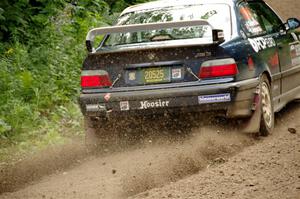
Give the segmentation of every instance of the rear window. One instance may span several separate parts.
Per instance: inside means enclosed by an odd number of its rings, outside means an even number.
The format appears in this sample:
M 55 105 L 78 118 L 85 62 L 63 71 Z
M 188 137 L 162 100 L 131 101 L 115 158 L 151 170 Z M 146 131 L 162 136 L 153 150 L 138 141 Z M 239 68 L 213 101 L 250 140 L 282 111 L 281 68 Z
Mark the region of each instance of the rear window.
M 230 9 L 229 5 L 223 4 L 206 4 L 204 5 L 195 5 L 175 7 L 170 7 L 153 10 L 145 10 L 132 13 L 128 13 L 120 17 L 118 21 L 118 25 L 142 24 L 160 22 L 166 22 L 190 20 L 197 20 L 201 19 L 206 20 L 212 25 L 213 29 L 220 29 L 224 31 L 226 40 L 230 38 L 231 34 L 231 26 Z M 112 46 L 150 42 L 173 40 L 191 39 L 200 38 L 211 38 L 212 30 L 211 26 L 198 26 L 196 27 L 187 27 L 158 30 L 145 31 L 129 33 L 125 33 L 111 34 L 104 43 L 104 46 Z

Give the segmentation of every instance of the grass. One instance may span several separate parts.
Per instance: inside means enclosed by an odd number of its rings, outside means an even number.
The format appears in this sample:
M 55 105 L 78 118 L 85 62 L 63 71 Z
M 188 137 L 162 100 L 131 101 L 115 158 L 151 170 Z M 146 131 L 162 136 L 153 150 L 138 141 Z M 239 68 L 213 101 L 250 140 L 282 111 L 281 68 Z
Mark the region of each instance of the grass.
M 82 117 L 79 109 L 77 105 L 78 104 L 70 103 L 63 106 L 59 106 L 51 113 L 51 117 L 47 119 L 43 119 L 42 123 L 39 127 L 29 131 L 16 141 L 12 139 L 2 137 L 0 140 L 0 165 L 9 162 L 16 162 L 22 159 L 26 156 L 31 155 L 40 151 L 50 146 L 62 145 L 68 142 L 72 139 L 77 138 L 83 139 Z

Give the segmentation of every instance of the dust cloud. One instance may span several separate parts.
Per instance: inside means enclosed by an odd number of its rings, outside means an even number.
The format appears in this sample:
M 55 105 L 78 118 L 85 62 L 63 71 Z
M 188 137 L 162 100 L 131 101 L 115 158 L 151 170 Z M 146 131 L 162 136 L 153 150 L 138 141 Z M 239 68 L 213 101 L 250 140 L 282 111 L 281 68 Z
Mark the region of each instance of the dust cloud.
M 125 176 L 121 179 L 123 191 L 126 197 L 134 195 L 170 183 L 175 182 L 183 178 L 199 172 L 200 170 L 226 162 L 229 157 L 242 150 L 243 148 L 253 144 L 256 141 L 248 135 L 244 135 L 233 130 L 224 129 L 220 130 L 220 128 L 214 127 L 207 127 L 203 128 L 194 129 L 190 138 L 181 143 L 171 143 L 167 148 L 163 141 L 154 147 L 162 149 L 160 151 L 151 163 L 151 158 L 152 154 L 145 153 L 143 161 L 147 162 L 147 163 L 129 170 Z
M 52 147 L 40 153 L 26 159 L 14 165 L 1 169 L 0 182 L 0 193 L 16 191 L 45 176 L 69 170 L 77 165 L 89 164 L 89 162 L 105 159 L 108 164 L 116 164 L 112 170 L 115 176 L 119 176 L 120 188 L 119 187 L 121 198 L 131 196 L 168 183 L 177 181 L 183 178 L 196 173 L 205 168 L 226 162 L 228 158 L 241 150 L 241 149 L 254 143 L 254 139 L 250 136 L 238 133 L 238 129 L 234 128 L 237 124 L 227 124 L 231 121 L 221 119 L 211 115 L 192 115 L 164 117 L 144 118 L 135 119 L 134 122 L 115 123 L 110 127 L 109 132 L 101 144 L 97 151 L 91 153 L 87 151 L 82 140 L 73 142 L 59 147 Z M 104 174 L 99 167 L 99 175 L 106 175 L 109 182 L 110 174 Z M 115 192 L 109 188 L 110 192 Z M 111 186 L 107 184 L 105 186 Z

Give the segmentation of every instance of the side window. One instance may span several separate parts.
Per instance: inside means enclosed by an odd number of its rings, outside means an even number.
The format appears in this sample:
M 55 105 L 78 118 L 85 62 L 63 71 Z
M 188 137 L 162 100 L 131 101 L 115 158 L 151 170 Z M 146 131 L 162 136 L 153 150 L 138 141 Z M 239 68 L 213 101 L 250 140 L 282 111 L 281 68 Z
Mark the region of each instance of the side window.
M 247 3 L 243 2 L 243 3 L 239 4 L 238 9 L 239 9 L 240 19 L 242 28 L 249 37 L 254 36 L 256 36 L 266 34 L 270 34 L 278 32 L 282 26 L 282 22 L 278 16 L 273 12 L 271 8 L 267 6 L 264 2 L 251 2 Z
M 242 2 L 238 7 L 239 12 L 239 16 L 242 28 L 244 30 L 248 37 L 256 36 L 264 34 L 266 34 L 266 29 L 261 20 L 261 19 L 254 9 L 247 3 L 246 2 Z
M 261 22 L 268 34 L 270 34 L 275 33 L 280 31 L 280 29 L 282 26 L 283 25 L 281 20 L 268 5 L 263 2 L 250 2 L 249 5 L 250 8 L 255 11 L 260 19 Z

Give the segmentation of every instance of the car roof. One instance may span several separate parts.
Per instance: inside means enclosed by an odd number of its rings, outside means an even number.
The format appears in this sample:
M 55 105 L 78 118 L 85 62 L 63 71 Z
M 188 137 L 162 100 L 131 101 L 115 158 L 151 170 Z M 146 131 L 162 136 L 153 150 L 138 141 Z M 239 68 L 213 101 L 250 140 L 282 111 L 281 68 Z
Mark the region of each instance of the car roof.
M 227 4 L 232 5 L 236 2 L 241 0 L 159 0 L 157 1 L 152 1 L 147 3 L 139 4 L 132 6 L 129 7 L 124 10 L 121 15 L 132 12 L 140 11 L 143 10 L 156 9 L 173 6 L 180 6 L 189 5 L 200 4 L 223 3 Z M 245 0 L 248 1 L 252 1 L 250 0 Z
M 157 9 L 166 7 L 175 6 L 190 5 L 208 3 L 225 3 L 230 4 L 234 1 L 237 1 L 235 0 L 183 0 L 157 0 L 159 1 L 154 1 L 146 3 L 136 5 L 132 6 L 129 7 L 124 10 L 121 15 L 128 13 L 133 12 L 144 10 L 153 9 Z

